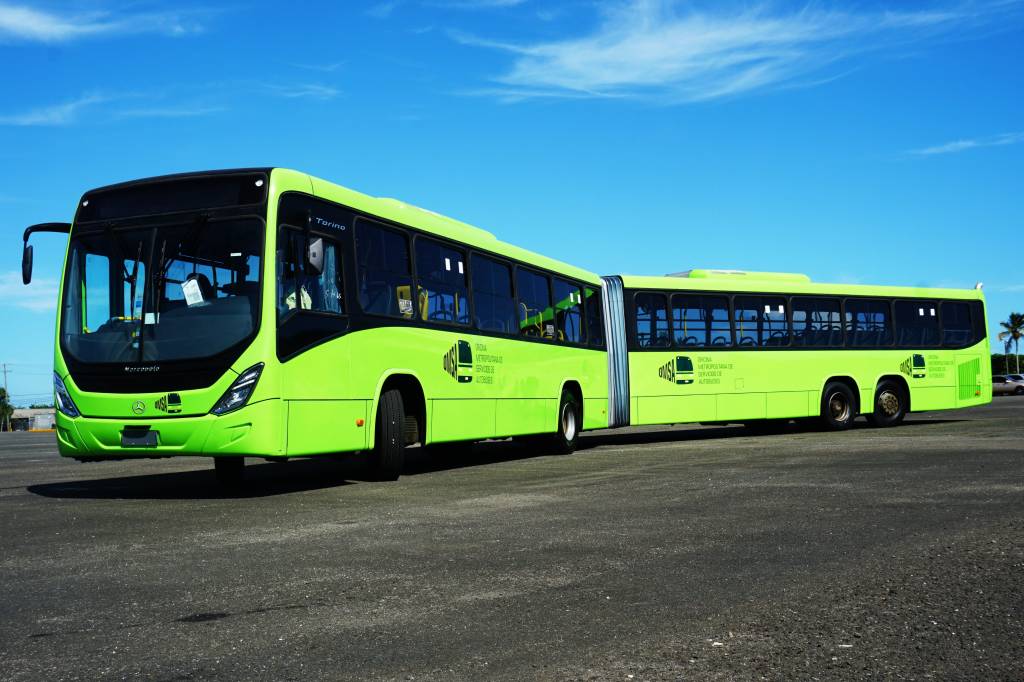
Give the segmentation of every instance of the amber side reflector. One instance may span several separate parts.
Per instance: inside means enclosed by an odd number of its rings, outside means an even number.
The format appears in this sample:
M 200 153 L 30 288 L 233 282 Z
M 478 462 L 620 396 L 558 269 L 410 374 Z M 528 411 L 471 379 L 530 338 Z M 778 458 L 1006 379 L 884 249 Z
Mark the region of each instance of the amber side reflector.
M 364 419 L 360 418 L 355 421 L 357 427 L 361 427 L 365 424 Z

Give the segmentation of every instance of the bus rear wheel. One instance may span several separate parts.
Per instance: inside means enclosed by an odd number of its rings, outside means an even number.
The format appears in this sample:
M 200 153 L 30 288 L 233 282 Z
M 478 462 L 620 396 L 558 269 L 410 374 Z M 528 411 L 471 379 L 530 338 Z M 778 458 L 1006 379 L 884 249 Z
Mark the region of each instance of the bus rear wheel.
M 907 402 L 906 394 L 902 386 L 891 380 L 881 381 L 876 390 L 873 413 L 868 418 L 872 425 L 878 427 L 893 426 L 902 422 L 906 414 Z
M 582 424 L 582 412 L 575 394 L 568 390 L 563 390 L 560 401 L 558 416 L 558 430 L 552 437 L 552 448 L 558 454 L 571 454 L 577 447 L 579 434 Z
M 217 481 L 222 487 L 233 488 L 240 486 L 244 479 L 244 466 L 245 462 L 243 457 L 215 457 L 214 462 L 215 474 Z
M 847 384 L 840 382 L 831 382 L 826 385 L 822 395 L 821 412 L 821 420 L 825 427 L 831 430 L 845 430 L 851 426 L 856 415 L 854 394 Z
M 404 462 L 405 436 L 405 412 L 401 391 L 397 389 L 389 389 L 382 393 L 379 401 L 376 419 L 375 443 L 368 462 L 371 475 L 377 480 L 397 480 L 401 473 Z

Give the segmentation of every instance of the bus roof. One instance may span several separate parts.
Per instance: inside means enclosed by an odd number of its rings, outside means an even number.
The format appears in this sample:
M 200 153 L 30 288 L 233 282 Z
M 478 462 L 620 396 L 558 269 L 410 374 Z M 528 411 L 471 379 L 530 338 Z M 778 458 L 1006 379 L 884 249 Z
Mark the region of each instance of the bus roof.
M 983 292 L 979 289 L 964 289 L 825 283 L 812 282 L 806 275 L 787 273 L 769 273 L 734 271 L 694 270 L 675 275 L 661 276 L 622 276 L 624 287 L 632 289 L 647 289 L 746 292 L 846 296 L 865 296 L 983 300 Z
M 273 180 L 286 179 L 293 181 L 304 179 L 308 182 L 313 196 L 335 202 L 381 218 L 439 235 L 443 237 L 593 284 L 601 284 L 600 275 L 502 241 L 490 232 L 468 224 L 393 198 L 374 197 L 313 176 L 289 169 L 275 168 L 273 172 Z

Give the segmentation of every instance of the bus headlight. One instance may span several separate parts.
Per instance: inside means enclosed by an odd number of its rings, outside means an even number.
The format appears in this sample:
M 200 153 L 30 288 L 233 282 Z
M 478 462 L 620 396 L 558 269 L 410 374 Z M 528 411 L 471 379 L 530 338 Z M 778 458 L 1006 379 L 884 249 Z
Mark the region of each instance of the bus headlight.
M 55 371 L 53 376 L 54 382 L 55 403 L 58 410 L 67 417 L 74 418 L 80 416 L 80 412 L 70 396 L 60 376 Z
M 245 405 L 253 392 L 264 367 L 263 363 L 258 363 L 243 372 L 232 384 L 211 410 L 211 414 L 222 415 L 241 408 Z

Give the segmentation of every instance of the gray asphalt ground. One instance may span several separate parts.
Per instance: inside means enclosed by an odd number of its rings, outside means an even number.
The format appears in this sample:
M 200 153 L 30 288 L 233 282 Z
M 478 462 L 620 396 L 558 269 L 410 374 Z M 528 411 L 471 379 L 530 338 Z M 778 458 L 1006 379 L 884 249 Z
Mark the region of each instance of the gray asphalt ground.
M 781 434 L 753 436 L 742 427 L 682 427 L 588 433 L 576 455 L 558 458 L 516 443 L 485 443 L 468 452 L 422 452 L 398 483 L 359 482 L 356 464 L 327 461 L 252 464 L 243 491 L 227 497 L 215 486 L 209 461 L 190 459 L 82 464 L 57 458 L 52 434 L 0 434 L 0 678 L 5 680 L 106 679 L 634 679 L 1024 679 L 1024 398 L 997 398 L 993 405 L 960 412 L 915 415 L 900 428 L 829 433 L 793 428 Z

